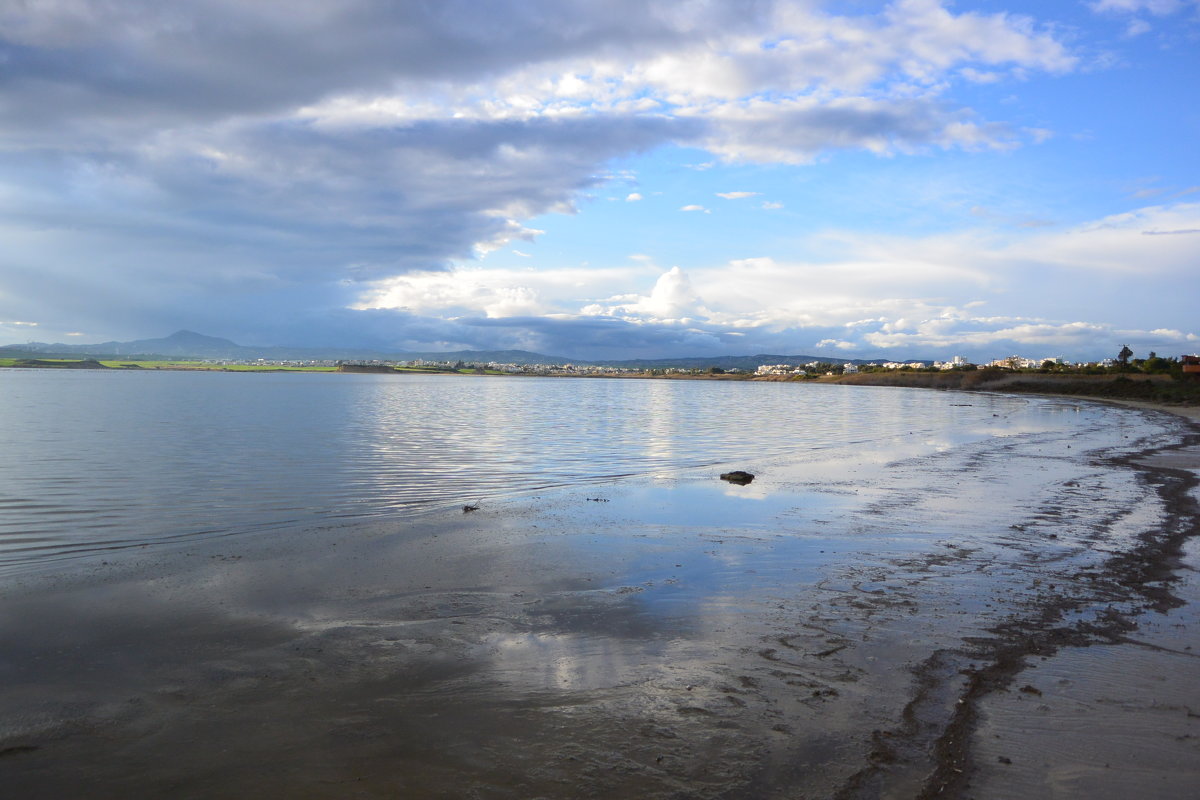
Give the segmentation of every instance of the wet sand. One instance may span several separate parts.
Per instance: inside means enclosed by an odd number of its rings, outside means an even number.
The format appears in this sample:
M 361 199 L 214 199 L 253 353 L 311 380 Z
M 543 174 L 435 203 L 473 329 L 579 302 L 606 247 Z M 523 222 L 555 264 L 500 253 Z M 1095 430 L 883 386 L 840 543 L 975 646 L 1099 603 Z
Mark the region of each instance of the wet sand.
M 973 770 L 971 794 L 978 797 L 1115 798 L 1141 797 L 1184 798 L 1194 797 L 1200 784 L 1200 543 L 1194 515 L 1190 528 L 1181 518 L 1177 529 L 1163 541 L 1157 569 L 1126 581 L 1135 585 L 1141 578 L 1141 602 L 1131 608 L 1115 608 L 1098 647 L 1070 646 L 1030 659 L 1018 679 L 1019 688 L 989 694 L 980 704 L 979 723 L 970 740 Z M 1180 487 L 1189 485 L 1183 473 L 1200 474 L 1200 448 L 1193 446 L 1154 453 L 1135 461 L 1158 470 L 1167 470 L 1183 477 Z M 1132 401 L 1109 401 L 1127 407 L 1166 412 L 1200 423 L 1200 408 L 1157 405 Z M 1176 501 L 1183 509 L 1198 500 L 1195 485 Z
M 1090 421 L 1068 434 L 1011 434 L 975 444 L 917 443 L 784 464 L 736 464 L 759 475 L 746 487 L 720 482 L 720 468 L 482 503 L 479 511 L 445 510 L 419 520 L 213 540 L 55 573 L 10 575 L 0 596 L 0 783 L 11 797 L 470 797 L 818 798 L 921 797 L 1188 797 L 1200 770 L 1200 666 L 1197 662 L 1196 491 L 1200 438 L 1185 422 L 1068 402 Z
M 1125 400 L 1106 400 L 1105 402 L 1116 405 L 1152 411 L 1168 413 L 1179 416 L 1191 421 L 1200 423 L 1200 406 L 1190 405 L 1169 405 L 1139 401 Z

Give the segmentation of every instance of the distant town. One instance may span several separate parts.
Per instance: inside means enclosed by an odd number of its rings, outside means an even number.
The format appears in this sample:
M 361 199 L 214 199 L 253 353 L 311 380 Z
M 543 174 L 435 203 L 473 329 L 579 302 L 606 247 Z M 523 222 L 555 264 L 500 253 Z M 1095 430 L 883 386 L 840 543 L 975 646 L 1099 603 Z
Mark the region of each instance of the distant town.
M 996 368 L 1015 370 L 1028 369 L 1066 370 L 1071 369 L 1093 368 L 1108 369 L 1118 366 L 1118 359 L 1106 359 L 1096 362 L 1084 362 L 1074 363 L 1062 357 L 1049 357 L 1038 359 L 1031 359 L 1014 355 L 977 365 L 962 356 L 955 356 L 947 361 L 919 361 L 897 362 L 891 361 L 859 363 L 847 362 L 839 365 L 815 361 L 800 365 L 779 364 L 775 365 L 762 365 L 755 370 L 756 375 L 771 375 L 844 374 L 884 370 L 966 370 Z
M 1122 362 L 1117 357 L 1088 362 L 1074 362 L 1061 357 L 1029 358 L 1014 355 L 977 364 L 960 355 L 945 361 L 905 361 L 843 362 L 814 360 L 799 364 L 762 364 L 752 371 L 733 367 L 691 367 L 646 368 L 567 363 L 536 363 L 466 362 L 462 360 L 415 359 L 409 360 L 369 359 L 272 360 L 201 359 L 200 363 L 220 367 L 328 368 L 355 367 L 450 372 L 472 371 L 521 375 L 578 375 L 601 376 L 638 375 L 696 375 L 715 374 L 751 377 L 776 376 L 797 378 L 898 370 L 933 371 L 996 369 L 1059 372 L 1107 371 L 1122 368 Z M 1134 359 L 1126 364 L 1142 371 L 1168 372 L 1179 360 L 1172 358 L 1159 358 L 1154 352 L 1146 359 Z
M 831 360 L 816 356 L 771 355 L 702 357 L 612 364 L 580 363 L 526 351 L 461 351 L 457 353 L 360 354 L 357 358 L 335 353 L 261 352 L 183 331 L 167 339 L 76 347 L 33 343 L 0 347 L 0 368 L 272 372 L 323 372 L 387 374 L 512 375 L 601 378 L 770 381 L 839 383 L 974 390 L 1002 389 L 1007 392 L 1052 393 L 1177 405 L 1200 405 L 1200 355 L 1160 356 L 1153 352 L 1141 359 L 1126 345 L 1113 358 L 1074 363 L 1063 357 L 1029 358 L 1013 355 L 977 364 L 962 355 L 943 360 Z M 194 351 L 215 341 L 224 352 L 201 354 Z M 122 355 L 112 354 L 118 348 L 128 351 Z
M 769 354 L 580 362 L 562 356 L 521 350 L 434 352 L 388 352 L 273 346 L 245 346 L 220 338 L 182 330 L 163 338 L 79 345 L 34 342 L 0 346 L 0 367 L 114 368 L 119 369 L 206 369 L 236 371 L 274 370 L 278 371 L 407 372 L 580 376 L 681 377 L 711 377 L 731 379 L 801 380 L 869 374 L 925 373 L 941 374 L 982 370 L 1077 374 L 1108 374 L 1137 372 L 1151 375 L 1193 372 L 1200 364 L 1196 356 L 1160 357 L 1152 351 L 1143 360 L 1125 345 L 1112 358 L 1078 363 L 1059 356 L 1035 358 L 1013 355 L 976 363 L 959 354 L 944 360 L 835 359 L 817 355 Z

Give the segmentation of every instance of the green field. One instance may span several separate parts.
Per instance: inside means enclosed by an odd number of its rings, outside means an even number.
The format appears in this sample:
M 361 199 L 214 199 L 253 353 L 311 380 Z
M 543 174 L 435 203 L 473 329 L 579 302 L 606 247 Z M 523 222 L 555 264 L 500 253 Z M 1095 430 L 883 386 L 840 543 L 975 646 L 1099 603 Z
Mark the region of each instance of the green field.
M 291 366 L 271 364 L 216 364 L 190 360 L 85 359 L 43 358 L 0 358 L 0 367 L 28 367 L 50 369 L 73 369 L 86 368 L 83 364 L 97 364 L 105 368 L 120 370 L 222 371 L 229 372 L 338 372 L 337 366 Z M 393 371 L 401 373 L 446 374 L 479 374 L 472 368 L 454 369 L 431 367 L 412 367 L 396 366 Z M 487 369 L 486 374 L 495 375 L 504 373 Z
M 173 370 L 206 371 L 267 372 L 335 372 L 337 367 L 327 366 L 238 365 L 225 365 L 186 360 L 176 361 L 166 361 L 114 360 L 105 359 L 95 362 L 106 368 L 122 370 Z M 57 368 L 77 368 L 91 360 L 52 358 L 0 358 L 0 367 L 31 367 L 52 369 Z

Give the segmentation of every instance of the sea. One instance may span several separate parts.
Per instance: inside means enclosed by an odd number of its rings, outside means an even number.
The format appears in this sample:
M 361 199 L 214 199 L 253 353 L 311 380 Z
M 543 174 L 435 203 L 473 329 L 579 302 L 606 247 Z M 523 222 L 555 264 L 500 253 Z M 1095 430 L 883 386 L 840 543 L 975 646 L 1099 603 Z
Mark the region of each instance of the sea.
M 980 446 L 1006 450 L 1014 463 L 1053 442 L 1075 441 L 1079 459 L 1100 448 L 1132 450 L 1169 444 L 1178 433 L 1135 412 L 1066 400 L 909 389 L 755 382 L 474 376 L 7 369 L 0 372 L 0 570 L 21 570 L 67 560 L 208 538 L 251 536 L 366 518 L 394 519 L 563 487 L 633 481 L 654 476 L 807 461 L 871 452 L 876 461 Z M 1030 491 L 1020 471 L 989 476 L 989 490 L 998 498 Z M 1121 501 L 1115 496 L 1089 498 L 1095 504 Z
M 0 369 L 0 783 L 11 797 L 493 797 L 783 798 L 808 797 L 1192 797 L 1197 783 L 1197 640 L 1196 428 L 1176 415 L 1061 397 L 786 382 L 469 376 Z M 755 475 L 749 484 L 720 479 L 734 469 Z

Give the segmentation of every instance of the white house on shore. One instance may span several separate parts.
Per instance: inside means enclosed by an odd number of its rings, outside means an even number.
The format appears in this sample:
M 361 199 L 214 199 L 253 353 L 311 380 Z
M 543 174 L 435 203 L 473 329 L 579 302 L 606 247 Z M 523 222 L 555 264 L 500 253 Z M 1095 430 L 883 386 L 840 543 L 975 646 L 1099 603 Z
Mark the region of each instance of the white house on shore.
M 803 369 L 792 365 L 781 364 L 775 365 L 760 365 L 755 372 L 755 376 L 782 375 L 798 375 L 802 376 L 808 373 Z

